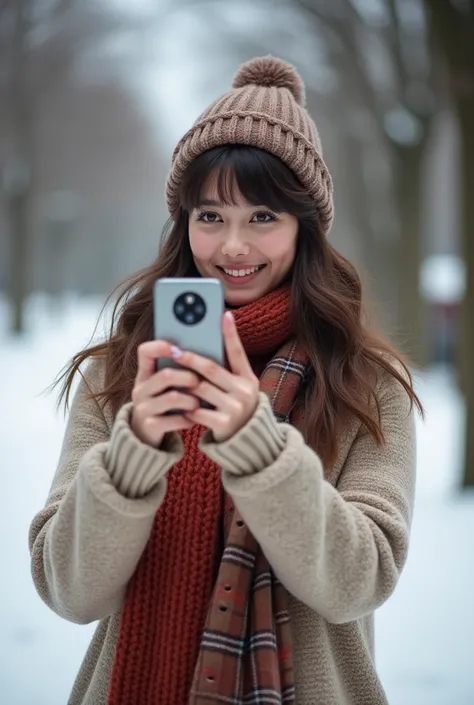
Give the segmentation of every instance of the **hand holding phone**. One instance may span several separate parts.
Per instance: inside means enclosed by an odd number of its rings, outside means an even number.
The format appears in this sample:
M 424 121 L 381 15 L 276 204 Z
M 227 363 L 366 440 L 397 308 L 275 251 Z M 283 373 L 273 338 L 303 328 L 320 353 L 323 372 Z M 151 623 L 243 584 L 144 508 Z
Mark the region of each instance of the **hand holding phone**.
M 221 283 L 213 279 L 158 279 L 154 288 L 154 330 L 156 340 L 144 343 L 138 347 L 138 370 L 132 394 L 133 408 L 131 425 L 136 437 L 154 447 L 159 447 L 166 433 L 191 428 L 195 423 L 184 416 L 200 407 L 214 408 L 193 394 L 201 379 L 196 373 L 186 369 L 172 358 L 171 345 L 196 352 L 223 365 L 222 317 L 224 310 L 224 295 Z
M 238 333 L 233 316 L 229 313 L 224 316 L 224 297 L 222 283 L 213 279 L 161 279 L 156 282 L 154 292 L 155 334 L 157 341 L 139 346 L 142 362 L 132 397 L 137 403 L 136 420 L 137 436 L 150 439 L 153 445 L 158 445 L 167 431 L 189 428 L 196 423 L 204 426 L 211 430 L 217 442 L 225 441 L 236 433 L 248 422 L 258 404 L 259 382 L 253 372 Z M 224 342 L 229 365 L 229 369 L 224 368 Z
M 138 369 L 132 393 L 133 409 L 131 423 L 131 427 L 136 436 L 143 442 L 155 448 L 160 446 L 166 433 L 188 429 L 193 426 L 193 422 L 187 419 L 183 414 L 187 412 L 191 412 L 199 407 L 199 401 L 192 393 L 193 388 L 197 387 L 199 380 L 196 374 L 188 370 L 168 367 L 156 372 L 156 359 L 171 356 L 171 345 L 164 341 L 152 341 L 141 344 L 138 348 Z M 169 412 L 180 408 L 183 413 L 170 415 Z
M 224 364 L 222 324 L 222 318 L 224 311 L 224 292 L 222 284 L 218 279 L 200 278 L 163 278 L 156 281 L 154 289 L 154 330 L 156 339 L 166 341 L 183 350 L 191 351 L 220 365 Z M 183 367 L 172 357 L 163 356 L 156 359 L 156 370 L 179 369 Z M 184 409 L 180 406 L 166 412 L 170 414 L 181 414 Z M 201 400 L 201 406 L 205 408 L 214 408 Z

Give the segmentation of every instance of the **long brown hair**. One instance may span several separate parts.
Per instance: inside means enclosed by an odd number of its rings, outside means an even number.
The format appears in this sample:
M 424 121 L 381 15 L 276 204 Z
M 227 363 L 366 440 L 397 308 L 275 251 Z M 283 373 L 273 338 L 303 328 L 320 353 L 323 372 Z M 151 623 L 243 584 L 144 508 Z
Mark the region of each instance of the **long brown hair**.
M 380 335 L 370 331 L 365 321 L 360 277 L 352 264 L 333 248 L 325 237 L 320 235 L 317 204 L 308 195 L 291 170 L 278 158 L 262 150 L 241 145 L 226 145 L 212 149 L 197 157 L 188 168 L 181 186 L 180 207 L 175 217 L 165 228 L 161 248 L 154 262 L 123 283 L 113 310 L 110 332 L 106 341 L 78 352 L 56 382 L 63 382 L 59 400 L 68 403 L 74 376 L 86 358 L 105 357 L 105 384 L 102 390 L 93 395 L 102 406 L 109 404 L 114 414 L 129 399 L 137 369 L 137 346 L 153 337 L 153 284 L 157 278 L 197 276 L 188 237 L 188 215 L 199 204 L 202 187 L 211 173 L 216 173 L 219 196 L 223 203 L 233 204 L 238 193 L 250 204 L 266 206 L 272 210 L 294 214 L 299 222 L 297 253 L 291 273 L 292 305 L 297 339 L 306 348 L 311 364 L 311 372 L 305 399 L 305 436 L 308 443 L 317 450 L 329 466 L 337 456 L 339 435 L 350 417 L 356 417 L 364 424 L 377 443 L 383 443 L 384 438 L 377 395 L 378 374 L 384 370 L 397 380 L 422 413 L 422 406 L 415 393 L 407 362 L 398 350 Z

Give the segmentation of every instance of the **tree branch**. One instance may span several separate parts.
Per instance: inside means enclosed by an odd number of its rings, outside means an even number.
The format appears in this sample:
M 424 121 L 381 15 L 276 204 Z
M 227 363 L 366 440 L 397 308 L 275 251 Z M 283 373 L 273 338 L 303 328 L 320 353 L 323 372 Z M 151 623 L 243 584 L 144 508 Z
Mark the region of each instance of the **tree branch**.
M 35 16 L 32 19 L 30 30 L 38 26 L 47 23 L 53 23 L 61 19 L 73 8 L 76 3 L 76 0 L 57 0 L 57 2 L 51 7 L 47 9 L 42 13 Z
M 48 19 L 55 19 L 63 15 L 73 8 L 77 0 L 58 0 L 55 6 L 50 10 L 49 14 Z
M 374 118 L 380 136 L 385 140 L 387 136 L 384 127 L 384 112 L 381 106 L 376 92 L 365 67 L 357 40 L 356 34 L 352 28 L 357 27 L 364 32 L 368 30 L 359 13 L 349 0 L 344 0 L 344 6 L 349 15 L 348 20 L 340 20 L 334 16 L 328 15 L 322 12 L 309 0 L 294 0 L 294 4 L 298 6 L 311 17 L 313 22 L 317 20 L 331 30 L 338 38 L 343 47 L 349 51 L 350 59 L 346 65 L 346 69 L 354 77 L 364 104 Z
M 402 35 L 403 31 L 401 25 L 398 11 L 397 0 L 387 0 L 387 7 L 391 22 L 391 30 L 389 33 L 389 42 L 391 49 L 392 60 L 397 76 L 397 81 L 400 92 L 404 95 L 404 89 L 408 84 L 410 79 L 405 62 L 404 57 Z

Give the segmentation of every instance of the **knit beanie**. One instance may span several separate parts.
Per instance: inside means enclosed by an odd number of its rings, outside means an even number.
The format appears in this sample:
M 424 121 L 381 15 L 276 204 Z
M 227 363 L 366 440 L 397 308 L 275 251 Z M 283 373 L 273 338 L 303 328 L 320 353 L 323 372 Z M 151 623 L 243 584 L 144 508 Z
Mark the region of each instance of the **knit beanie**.
M 305 107 L 305 85 L 294 67 L 278 58 L 269 56 L 254 59 L 242 65 L 235 76 L 232 89 L 213 102 L 201 115 L 190 130 L 182 138 L 174 150 L 171 169 L 166 186 L 166 200 L 172 217 L 176 213 L 179 203 L 179 191 L 184 172 L 193 160 L 202 153 L 215 147 L 230 144 L 240 144 L 260 148 L 280 158 L 294 173 L 313 199 L 317 202 L 321 228 L 324 235 L 329 232 L 333 218 L 333 189 L 331 177 L 323 160 L 320 138 L 315 124 Z

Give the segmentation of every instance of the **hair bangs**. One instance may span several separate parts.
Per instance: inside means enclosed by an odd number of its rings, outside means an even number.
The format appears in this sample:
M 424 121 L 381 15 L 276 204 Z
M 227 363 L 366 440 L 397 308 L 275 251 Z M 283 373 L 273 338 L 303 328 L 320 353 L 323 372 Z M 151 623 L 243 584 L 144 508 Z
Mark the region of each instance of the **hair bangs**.
M 301 210 L 302 187 L 294 174 L 280 159 L 261 149 L 244 145 L 231 144 L 218 147 L 205 152 L 197 157 L 188 168 L 182 183 L 180 198 L 182 206 L 188 213 L 202 204 L 205 189 L 209 195 L 209 190 L 213 191 L 219 202 L 227 206 L 237 205 L 242 199 L 250 205 L 265 206 L 276 212 L 286 212 L 298 215 Z M 311 210 L 314 214 L 314 204 L 311 202 Z

